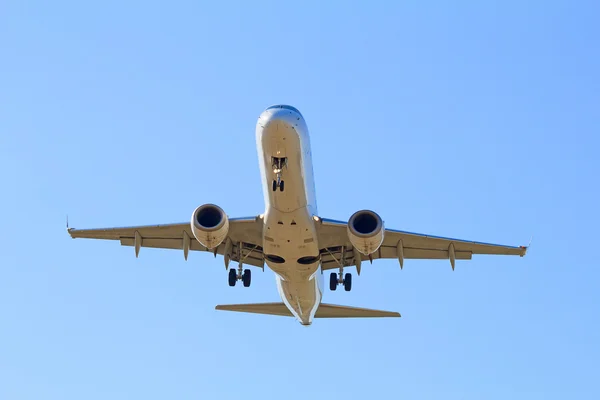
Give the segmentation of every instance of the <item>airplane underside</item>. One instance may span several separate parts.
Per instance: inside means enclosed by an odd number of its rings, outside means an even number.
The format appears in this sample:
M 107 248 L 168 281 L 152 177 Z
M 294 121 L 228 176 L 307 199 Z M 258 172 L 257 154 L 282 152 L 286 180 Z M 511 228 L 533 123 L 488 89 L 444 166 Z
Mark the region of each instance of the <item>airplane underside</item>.
M 251 269 L 244 266 L 264 268 L 265 263 L 275 274 L 277 287 L 282 303 L 218 305 L 215 309 L 222 310 L 295 317 L 302 325 L 310 325 L 315 318 L 400 317 L 400 313 L 322 303 L 324 271 L 329 271 L 329 290 L 335 290 L 341 284 L 346 292 L 352 289 L 352 275 L 344 270 L 354 266 L 359 276 L 363 260 L 396 259 L 402 268 L 407 259 L 448 259 L 454 271 L 456 260 L 470 260 L 473 254 L 516 255 L 524 257 L 527 246 L 507 246 L 387 229 L 381 217 L 372 210 L 357 211 L 346 221 L 339 221 L 318 216 L 310 141 L 306 123 L 301 113 L 293 106 L 277 105 L 268 108 L 261 114 L 256 125 L 256 141 L 265 207 L 264 213 L 254 217 L 231 218 L 216 204 L 204 204 L 195 209 L 189 222 L 171 224 L 116 228 L 88 229 L 67 229 L 72 238 L 85 238 L 119 240 L 121 245 L 134 247 L 136 258 L 142 247 L 182 250 L 186 261 L 190 251 L 210 252 L 222 256 L 227 269 L 229 286 L 234 286 L 240 280 L 245 288 L 251 286 Z M 232 261 L 238 266 L 229 268 Z

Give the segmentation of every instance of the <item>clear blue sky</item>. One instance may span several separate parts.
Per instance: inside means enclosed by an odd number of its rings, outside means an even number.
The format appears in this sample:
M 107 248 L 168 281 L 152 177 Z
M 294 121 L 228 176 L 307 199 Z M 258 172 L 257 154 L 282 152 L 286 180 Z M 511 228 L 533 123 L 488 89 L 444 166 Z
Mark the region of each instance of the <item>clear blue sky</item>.
M 426 2 L 253 2 L 82 2 L 4 1 L 0 8 L 0 161 L 2 226 L 0 240 L 0 399 L 303 399 L 307 398 L 500 399 L 599 399 L 600 266 L 598 261 L 600 84 L 598 3 L 592 1 Z M 187 221 L 196 205 L 215 201 L 232 217 L 261 214 L 263 203 L 254 138 L 255 120 L 265 107 L 283 101 L 301 109 L 311 132 L 320 215 L 343 220 L 362 207 L 376 210 L 391 228 L 516 245 L 534 242 L 526 258 L 478 257 L 458 263 L 454 273 L 447 261 L 407 261 L 402 272 L 394 260 L 365 265 L 351 292 L 325 292 L 326 302 L 401 311 L 403 318 L 387 320 L 320 320 L 307 329 L 292 319 L 216 312 L 215 304 L 279 300 L 271 271 L 255 272 L 251 289 L 228 287 L 222 260 L 194 252 L 186 263 L 181 252 L 144 249 L 136 260 L 133 249 L 113 242 L 71 240 L 64 229 L 67 212 L 72 226 L 83 228 Z

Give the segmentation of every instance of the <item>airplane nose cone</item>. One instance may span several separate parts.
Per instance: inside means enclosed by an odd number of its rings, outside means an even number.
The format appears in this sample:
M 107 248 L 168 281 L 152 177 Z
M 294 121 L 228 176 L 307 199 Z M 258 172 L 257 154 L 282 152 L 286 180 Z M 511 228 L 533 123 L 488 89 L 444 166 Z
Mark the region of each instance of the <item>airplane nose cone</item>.
M 298 109 L 292 106 L 283 104 L 278 104 L 280 105 L 274 105 L 269 107 L 264 111 L 284 110 L 286 110 L 299 116 L 302 117 L 302 115 Z
M 260 116 L 256 125 L 256 138 L 264 152 L 275 157 L 289 157 L 288 150 L 292 152 L 302 147 L 301 141 L 304 139 L 303 135 L 306 130 L 306 125 L 300 113 L 294 108 L 285 108 L 282 106 L 274 106 L 266 109 Z
M 261 115 L 258 122 L 261 125 L 265 128 L 275 124 L 282 123 L 289 126 L 296 126 L 302 118 L 302 116 L 298 110 L 293 107 L 289 106 L 282 106 L 273 106 L 266 109 Z
M 259 121 L 260 124 L 265 128 L 269 128 L 281 122 L 285 124 L 286 123 L 285 116 L 283 113 L 279 112 L 274 112 L 266 111 L 261 117 Z

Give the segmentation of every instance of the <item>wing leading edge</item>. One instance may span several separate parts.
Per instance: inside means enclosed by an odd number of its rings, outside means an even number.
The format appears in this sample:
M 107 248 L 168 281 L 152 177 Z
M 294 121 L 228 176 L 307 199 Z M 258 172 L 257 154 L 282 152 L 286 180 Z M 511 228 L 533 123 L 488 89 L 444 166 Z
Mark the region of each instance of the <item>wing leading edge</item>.
M 118 240 L 122 246 L 134 246 L 136 256 L 138 255 L 141 247 L 182 250 L 186 260 L 189 250 L 210 252 L 224 256 L 227 251 L 230 261 L 238 262 L 241 258 L 244 264 L 251 265 L 264 268 L 264 261 L 261 244 L 262 240 L 262 220 L 258 217 L 249 217 L 247 218 L 237 218 L 229 219 L 229 226 L 228 237 L 231 241 L 231 247 L 227 250 L 227 239 L 215 249 L 210 250 L 199 243 L 194 237 L 189 222 L 183 223 L 95 229 L 80 229 L 68 228 L 69 235 L 73 238 L 81 238 L 111 240 Z
M 347 222 L 321 218 L 318 226 L 319 242 L 322 248 L 321 253 L 323 270 L 338 268 L 343 257 L 345 266 L 359 266 L 362 261 L 376 259 L 399 259 L 402 268 L 404 259 L 449 259 L 454 270 L 454 260 L 470 260 L 473 254 L 502 255 L 517 255 L 523 257 L 527 250 L 527 246 L 510 246 L 457 239 L 416 233 L 389 229 L 385 230 L 384 240 L 380 248 L 369 257 L 353 251 L 353 247 L 348 238 L 347 231 Z

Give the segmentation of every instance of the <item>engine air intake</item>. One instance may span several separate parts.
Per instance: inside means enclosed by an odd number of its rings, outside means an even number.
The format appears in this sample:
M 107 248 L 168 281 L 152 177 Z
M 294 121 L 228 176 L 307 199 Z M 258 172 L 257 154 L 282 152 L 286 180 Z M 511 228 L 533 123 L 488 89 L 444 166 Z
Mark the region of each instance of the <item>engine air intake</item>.
M 207 205 L 196 214 L 196 220 L 200 226 L 207 228 L 213 228 L 219 225 L 222 220 L 222 215 L 221 210 L 214 206 Z
M 373 214 L 369 213 L 364 213 L 357 215 L 353 221 L 353 226 L 356 232 L 363 235 L 371 233 L 376 230 L 378 224 L 378 220 Z

